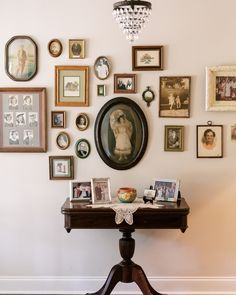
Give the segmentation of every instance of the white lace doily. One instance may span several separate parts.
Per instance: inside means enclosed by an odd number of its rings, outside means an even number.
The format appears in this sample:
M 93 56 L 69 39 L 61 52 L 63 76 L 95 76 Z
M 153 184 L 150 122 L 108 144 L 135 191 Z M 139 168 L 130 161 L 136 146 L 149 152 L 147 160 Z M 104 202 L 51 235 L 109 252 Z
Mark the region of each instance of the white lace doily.
M 96 208 L 110 208 L 114 210 L 116 212 L 115 219 L 116 224 L 120 224 L 121 223 L 125 220 L 126 223 L 130 225 L 134 224 L 133 223 L 133 213 L 140 208 L 146 208 L 157 209 L 163 207 L 163 205 L 155 204 L 149 204 L 151 203 L 145 204 L 140 202 L 126 203 L 119 203 L 115 202 L 117 203 L 101 204 L 86 205 L 89 207 Z

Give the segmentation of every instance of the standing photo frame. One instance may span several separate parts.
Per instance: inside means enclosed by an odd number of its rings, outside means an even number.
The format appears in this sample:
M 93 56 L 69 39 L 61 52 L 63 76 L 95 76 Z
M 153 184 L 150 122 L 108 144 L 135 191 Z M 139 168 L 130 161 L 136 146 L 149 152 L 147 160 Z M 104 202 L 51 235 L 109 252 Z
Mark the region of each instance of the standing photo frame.
M 153 186 L 156 191 L 156 200 L 158 201 L 177 202 L 179 189 L 180 185 L 180 181 L 175 179 L 155 179 L 154 182 L 154 186 Z
M 32 79 L 36 75 L 37 71 L 38 61 L 38 50 L 37 45 L 33 39 L 28 36 L 14 36 L 6 43 L 5 50 L 5 66 L 6 72 L 11 79 L 17 81 L 28 81 Z
M 198 125 L 196 126 L 197 130 L 196 129 L 197 141 L 197 158 L 222 158 L 223 156 L 223 125 L 212 125 L 210 120 L 207 125 Z
M 154 71 L 163 70 L 163 46 L 132 46 L 132 70 L 135 71 Z
M 73 202 L 83 202 L 90 203 L 92 200 L 92 194 L 91 181 L 86 181 L 72 180 L 74 181 L 70 181 L 70 201 Z
M 100 156 L 105 163 L 113 169 L 123 170 L 129 169 L 137 164 L 142 158 L 146 150 L 148 139 L 148 125 L 144 114 L 140 107 L 135 102 L 128 98 L 122 97 L 116 97 L 107 102 L 100 110 L 96 118 L 94 132 L 96 148 Z
M 0 152 L 47 152 L 47 111 L 46 92 L 46 88 L 0 88 L 0 118 L 2 118 L 0 121 Z
M 110 203 L 111 201 L 111 194 L 110 183 L 110 179 L 108 178 L 92 178 L 91 182 L 92 190 L 92 203 L 95 204 L 99 204 Z
M 89 66 L 55 66 L 55 105 L 58 106 L 89 106 Z

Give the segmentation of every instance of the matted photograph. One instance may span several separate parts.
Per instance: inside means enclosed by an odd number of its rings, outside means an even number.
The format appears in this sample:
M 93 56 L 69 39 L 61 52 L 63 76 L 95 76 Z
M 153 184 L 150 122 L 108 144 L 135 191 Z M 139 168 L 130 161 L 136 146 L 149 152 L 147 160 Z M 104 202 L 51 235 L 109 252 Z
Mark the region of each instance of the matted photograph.
M 3 120 L 0 120 L 0 152 L 46 152 L 47 148 L 47 135 L 46 128 L 47 130 L 46 101 L 46 88 L 0 88 L 0 116 Z
M 64 132 L 60 132 L 57 136 L 56 141 L 56 143 L 58 147 L 59 148 L 63 150 L 67 149 L 69 147 L 70 143 L 70 138 L 68 133 Z
M 159 117 L 172 117 L 177 118 L 179 117 L 186 118 L 190 117 L 190 97 L 191 77 L 181 77 L 177 76 L 175 77 L 160 77 L 160 89 L 159 112 Z
M 114 74 L 114 93 L 136 93 L 136 74 Z
M 105 96 L 106 94 L 106 86 L 104 84 L 100 85 L 102 84 L 98 85 L 97 86 L 97 96 Z
M 132 67 L 133 71 L 152 71 L 163 70 L 163 46 L 133 46 L 132 49 Z
M 154 182 L 154 186 L 153 186 L 156 191 L 156 199 L 157 201 L 161 201 L 176 202 L 178 198 L 178 195 L 180 183 L 179 180 L 167 179 L 155 179 Z
M 85 58 L 85 40 L 79 39 L 69 39 L 69 58 L 72 59 L 81 59 Z
M 65 128 L 66 126 L 66 112 L 64 111 L 51 111 L 51 127 L 54 128 Z
M 111 201 L 111 196 L 110 183 L 110 179 L 108 178 L 92 178 L 91 182 L 92 186 L 92 202 L 93 204 L 110 203 Z
M 49 41 L 48 46 L 48 50 L 51 56 L 53 57 L 57 57 L 61 55 L 63 49 L 62 42 L 61 44 L 60 40 L 57 39 L 53 39 Z
M 55 105 L 58 106 L 89 106 L 89 87 L 88 83 L 89 73 L 89 66 L 55 66 Z
M 73 179 L 74 177 L 74 161 L 73 156 L 49 156 L 49 178 L 52 180 L 62 180 Z
M 236 111 L 236 66 L 217 66 L 215 67 L 207 67 L 206 70 L 206 111 Z
M 72 180 L 74 181 L 70 181 L 70 201 L 86 202 L 90 202 L 92 201 L 91 196 L 92 198 L 92 194 L 91 181 L 86 181 Z
M 172 151 L 176 152 L 180 151 L 184 151 L 184 126 L 172 125 L 166 125 L 165 127 L 164 150 L 167 151 Z
M 223 156 L 223 126 L 221 125 L 214 125 L 208 124 L 210 125 L 198 125 L 196 126 L 197 130 L 196 135 L 197 133 L 197 158 L 222 158 Z
M 85 113 L 80 113 L 76 118 L 75 123 L 77 128 L 81 131 L 83 131 L 87 129 L 89 125 L 89 118 L 87 114 Z
M 103 56 L 99 56 L 95 61 L 94 66 L 94 70 L 95 74 L 98 79 L 103 80 L 107 79 L 111 71 L 111 63 L 107 57 Z

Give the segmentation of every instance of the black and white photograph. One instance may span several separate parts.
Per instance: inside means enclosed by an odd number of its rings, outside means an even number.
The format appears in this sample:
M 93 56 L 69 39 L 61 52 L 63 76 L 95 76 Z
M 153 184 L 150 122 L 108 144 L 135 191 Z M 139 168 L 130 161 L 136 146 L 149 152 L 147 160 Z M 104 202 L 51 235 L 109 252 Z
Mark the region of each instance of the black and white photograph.
M 175 125 L 175 126 L 166 125 L 165 128 L 165 137 L 164 142 L 165 140 L 164 149 L 166 151 L 183 151 L 184 149 L 184 126 L 179 126 Z
M 69 58 L 72 59 L 83 59 L 85 56 L 85 41 L 80 39 L 70 39 L 69 42 Z
M 19 143 L 19 132 L 16 130 L 10 130 L 9 133 L 9 145 L 19 145 L 20 141 Z
M 16 115 L 16 119 L 15 122 L 16 126 L 25 126 L 26 124 L 26 113 L 24 112 L 16 112 L 15 115 Z
M 88 115 L 84 113 L 80 113 L 76 118 L 76 119 L 75 123 L 77 128 L 81 131 L 83 131 L 87 129 L 89 125 L 89 120 Z
M 110 203 L 111 201 L 110 178 L 92 178 L 91 182 L 92 186 L 92 203 L 95 204 Z
M 49 156 L 49 178 L 52 180 L 57 180 L 74 179 L 74 161 L 73 156 Z
M 33 143 L 33 130 L 27 129 L 25 131 L 24 129 L 23 136 L 23 143 L 26 145 L 32 145 Z
M 92 193 L 91 182 L 92 181 L 80 181 L 76 180 L 78 181 L 71 181 L 70 184 L 70 199 L 71 201 L 86 202 L 91 202 Z
M 33 103 L 33 95 L 24 95 L 23 98 L 23 108 L 26 109 L 32 109 Z
M 75 150 L 76 154 L 79 158 L 87 158 L 89 156 L 90 152 L 90 145 L 88 141 L 89 140 L 84 139 L 80 139 L 76 142 L 75 146 Z
M 136 93 L 136 74 L 114 74 L 114 93 Z
M 104 84 L 100 84 L 98 85 L 97 86 L 97 96 L 105 96 L 106 94 L 106 86 Z
M 8 99 L 8 106 L 9 110 L 17 110 L 18 108 L 18 95 L 10 95 Z
M 64 132 L 60 132 L 57 137 L 56 139 L 56 143 L 58 147 L 59 148 L 63 150 L 67 149 L 69 147 L 70 143 L 70 138 L 68 133 Z
M 51 127 L 54 128 L 65 128 L 65 125 L 66 115 L 65 111 L 52 111 L 51 114 Z
M 178 197 L 179 185 L 179 180 L 167 179 L 155 179 L 154 182 L 154 188 L 156 191 L 156 199 L 157 201 L 161 201 L 176 202 Z
M 176 118 L 179 117 L 186 118 L 190 117 L 190 93 L 191 77 L 179 77 L 160 77 L 160 89 L 159 112 L 159 117 L 172 117 Z
M 95 74 L 98 79 L 103 80 L 107 79 L 111 71 L 111 63 L 108 59 L 108 58 L 104 56 L 101 56 L 97 58 L 94 64 L 94 70 Z
M 4 112 L 4 127 L 13 127 L 13 112 Z

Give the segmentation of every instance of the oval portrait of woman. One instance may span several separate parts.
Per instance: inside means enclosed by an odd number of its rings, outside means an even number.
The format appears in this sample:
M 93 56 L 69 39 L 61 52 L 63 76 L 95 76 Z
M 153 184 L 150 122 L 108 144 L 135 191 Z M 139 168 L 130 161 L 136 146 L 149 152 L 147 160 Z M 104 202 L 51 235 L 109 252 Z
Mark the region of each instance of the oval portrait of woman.
M 65 132 L 60 132 L 57 137 L 56 140 L 57 145 L 60 149 L 64 150 L 68 148 L 70 144 L 70 139 L 69 135 Z
M 94 67 L 95 74 L 98 79 L 103 80 L 107 79 L 110 73 L 111 69 L 111 64 L 108 59 L 108 58 L 104 56 L 101 56 L 97 58 L 95 62 Z
M 87 115 L 88 114 L 82 113 L 81 113 L 76 117 L 76 121 L 75 121 L 77 128 L 81 131 L 86 130 L 88 128 L 89 124 L 89 119 Z
M 114 169 L 121 170 L 128 169 L 136 165 L 141 160 L 146 148 L 148 137 L 148 131 L 147 122 L 144 114 L 140 107 L 133 101 L 127 98 L 119 97 L 111 100 L 105 104 L 99 112 L 95 124 L 95 143 L 99 154 L 105 163 Z

